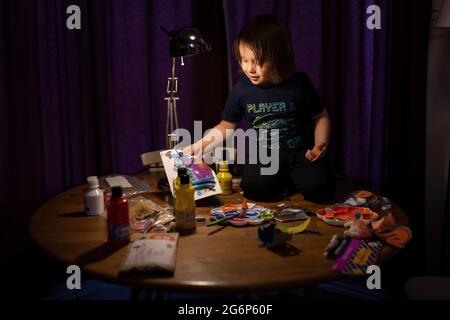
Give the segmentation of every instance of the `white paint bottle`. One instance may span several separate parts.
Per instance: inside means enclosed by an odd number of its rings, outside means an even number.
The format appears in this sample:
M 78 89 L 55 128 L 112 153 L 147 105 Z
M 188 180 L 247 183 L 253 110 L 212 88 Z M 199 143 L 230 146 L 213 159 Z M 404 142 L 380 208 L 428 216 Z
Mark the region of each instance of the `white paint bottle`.
M 87 178 L 88 187 L 85 192 L 84 197 L 85 215 L 104 215 L 104 193 L 99 188 L 99 184 L 97 176 L 91 176 Z

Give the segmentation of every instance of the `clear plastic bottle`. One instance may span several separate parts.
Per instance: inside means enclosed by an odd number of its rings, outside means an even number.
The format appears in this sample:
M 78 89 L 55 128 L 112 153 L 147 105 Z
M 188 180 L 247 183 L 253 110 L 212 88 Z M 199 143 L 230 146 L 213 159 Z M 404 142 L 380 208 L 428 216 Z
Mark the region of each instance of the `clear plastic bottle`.
M 85 192 L 84 197 L 84 206 L 86 215 L 104 215 L 105 208 L 104 203 L 104 195 L 103 191 L 99 187 L 99 182 L 97 176 L 89 176 L 87 179 L 88 186 Z

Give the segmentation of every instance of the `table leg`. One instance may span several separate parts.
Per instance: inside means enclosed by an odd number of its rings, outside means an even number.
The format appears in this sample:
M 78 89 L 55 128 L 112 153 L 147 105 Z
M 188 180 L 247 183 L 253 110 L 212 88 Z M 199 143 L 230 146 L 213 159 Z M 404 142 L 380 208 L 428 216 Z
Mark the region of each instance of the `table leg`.
M 281 300 L 285 301 L 288 300 L 292 300 L 299 297 L 297 297 L 292 294 L 287 290 L 278 290 L 278 295 L 280 299 Z
M 132 288 L 131 293 L 131 297 L 129 298 L 133 301 L 139 300 L 140 291 L 141 291 L 140 289 L 136 287 L 132 287 L 131 290 Z
M 165 300 L 166 294 L 165 296 L 165 292 L 160 290 L 157 290 L 155 291 L 154 300 L 157 301 Z
M 309 300 L 316 300 L 320 299 L 320 289 L 318 285 L 310 285 L 312 286 L 308 286 L 304 287 L 305 298 Z

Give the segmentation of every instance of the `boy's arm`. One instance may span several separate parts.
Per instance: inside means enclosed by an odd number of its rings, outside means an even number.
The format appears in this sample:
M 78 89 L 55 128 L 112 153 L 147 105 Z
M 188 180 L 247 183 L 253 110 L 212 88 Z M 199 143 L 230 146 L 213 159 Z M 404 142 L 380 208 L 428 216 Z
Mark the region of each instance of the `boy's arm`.
M 313 116 L 314 123 L 314 127 L 315 145 L 313 149 L 306 152 L 305 156 L 309 161 L 314 161 L 323 157 L 326 151 L 326 147 L 328 146 L 329 135 L 330 133 L 330 122 L 328 114 L 325 109 L 324 111 L 314 117 Z
M 217 130 L 221 133 L 222 141 L 216 141 L 213 130 L 212 130 L 204 137 L 198 141 L 191 145 L 185 148 L 184 151 L 191 154 L 201 155 L 204 151 L 211 143 L 216 144 L 222 143 L 227 137 L 227 130 L 233 130 L 237 127 L 237 123 L 228 122 L 228 121 L 223 120 L 213 128 Z

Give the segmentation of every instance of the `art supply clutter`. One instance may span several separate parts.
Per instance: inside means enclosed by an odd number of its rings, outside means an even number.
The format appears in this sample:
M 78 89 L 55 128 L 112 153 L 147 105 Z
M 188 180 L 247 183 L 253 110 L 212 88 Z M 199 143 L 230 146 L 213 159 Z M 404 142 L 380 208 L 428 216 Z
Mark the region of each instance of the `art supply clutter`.
M 237 227 L 250 226 L 258 226 L 257 233 L 259 239 L 264 246 L 270 249 L 285 245 L 289 241 L 293 239 L 293 235 L 306 232 L 314 216 L 325 223 L 335 226 L 344 227 L 342 234 L 333 236 L 324 251 L 324 257 L 336 260 L 333 265 L 333 270 L 346 274 L 358 275 L 363 274 L 368 265 L 376 263 L 384 244 L 402 249 L 411 238 L 411 230 L 407 227 L 398 225 L 389 210 L 392 205 L 388 199 L 363 190 L 351 193 L 342 198 L 343 202 L 313 211 L 300 206 L 282 204 L 273 209 L 254 203 L 248 203 L 245 199 L 239 204 L 228 203 L 210 210 L 208 227 L 220 224 L 224 226 L 229 225 Z M 113 196 L 111 203 L 119 202 L 128 204 L 131 229 L 140 232 L 131 244 L 127 255 L 120 269 L 123 273 L 136 272 L 163 271 L 173 272 L 175 267 L 176 249 L 179 233 L 191 233 L 195 231 L 197 221 L 205 221 L 205 215 L 195 215 L 195 193 L 209 184 L 213 185 L 216 178 L 205 173 L 201 175 L 192 175 L 192 167 L 176 166 L 177 175 L 172 182 L 174 191 L 175 209 L 169 206 L 163 207 L 142 196 L 123 201 L 124 197 L 119 191 L 120 187 L 113 187 Z M 107 224 L 121 230 L 110 232 L 110 241 L 116 234 L 118 241 L 128 241 L 130 235 L 125 230 L 126 222 L 116 218 L 116 222 Z M 300 224 L 293 226 L 286 225 L 282 223 L 301 220 Z M 117 210 L 112 205 L 108 210 L 112 212 Z M 145 233 L 150 230 L 154 231 L 150 235 Z M 116 213 L 107 216 L 117 217 Z M 180 160 L 183 165 L 187 164 Z
M 392 203 L 388 198 L 379 196 L 374 193 L 370 191 L 364 190 L 352 192 L 343 196 L 338 197 L 335 201 L 336 204 L 346 206 L 362 207 L 366 207 L 375 210 L 380 209 L 383 211 L 389 211 L 392 207 Z
M 138 196 L 140 197 L 133 198 L 129 200 L 129 211 L 131 228 L 136 231 L 145 233 L 159 225 L 163 226 L 174 220 L 173 207 L 167 205 L 164 207 L 159 206 L 149 199 L 142 196 Z
M 210 213 L 210 218 L 211 222 L 206 225 L 211 226 L 224 222 L 229 223 L 234 226 L 258 225 L 273 218 L 273 214 L 271 210 L 266 208 L 262 206 L 258 206 L 253 203 L 248 203 L 245 199 L 242 204 L 227 204 L 223 206 L 212 209 Z
M 381 197 L 369 191 L 362 190 L 351 193 L 339 198 L 345 204 L 330 206 L 317 210 L 316 214 L 319 219 L 328 224 L 338 226 L 343 226 L 347 228 L 344 232 L 344 236 L 359 239 L 377 238 L 385 243 L 398 248 L 403 248 L 411 239 L 412 233 L 409 227 L 405 226 L 398 226 L 391 212 L 389 211 L 392 207 L 390 200 L 384 197 Z
M 324 257 L 332 259 L 336 259 L 333 270 L 346 274 L 358 275 L 364 274 L 367 267 L 372 264 L 376 264 L 380 253 L 384 245 L 388 245 L 396 248 L 402 248 L 411 240 L 412 234 L 410 228 L 406 226 L 398 226 L 390 210 L 392 207 L 391 201 L 385 197 L 381 197 L 369 191 L 363 190 L 347 194 L 337 200 L 337 205 L 331 206 L 317 210 L 316 214 L 319 219 L 328 224 L 336 226 L 343 226 L 345 229 L 342 235 L 334 234 L 324 251 Z

